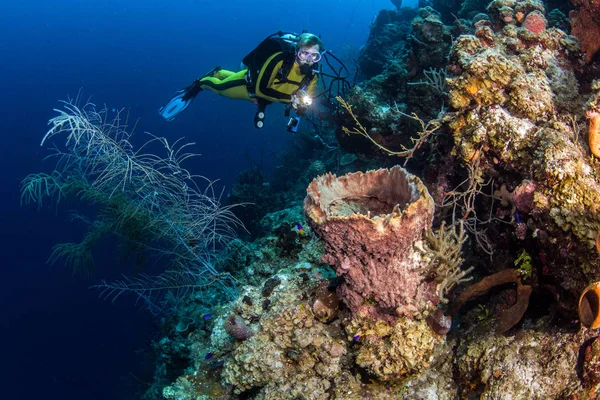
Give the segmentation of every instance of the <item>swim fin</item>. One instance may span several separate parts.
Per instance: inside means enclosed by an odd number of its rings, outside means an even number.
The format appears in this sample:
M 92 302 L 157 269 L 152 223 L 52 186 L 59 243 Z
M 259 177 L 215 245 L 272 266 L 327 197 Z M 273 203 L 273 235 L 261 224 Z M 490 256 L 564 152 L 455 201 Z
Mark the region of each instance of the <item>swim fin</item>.
M 222 69 L 219 65 L 201 77 L 193 82 L 193 84 L 176 92 L 176 95 L 166 104 L 158 110 L 160 115 L 164 117 L 167 121 L 171 121 L 178 115 L 187 108 L 198 94 L 202 90 L 200 80 L 208 76 L 213 76 Z
M 172 121 L 173 119 L 187 108 L 202 89 L 199 80 L 196 80 L 189 86 L 178 91 L 172 99 L 158 110 L 159 114 L 168 121 Z

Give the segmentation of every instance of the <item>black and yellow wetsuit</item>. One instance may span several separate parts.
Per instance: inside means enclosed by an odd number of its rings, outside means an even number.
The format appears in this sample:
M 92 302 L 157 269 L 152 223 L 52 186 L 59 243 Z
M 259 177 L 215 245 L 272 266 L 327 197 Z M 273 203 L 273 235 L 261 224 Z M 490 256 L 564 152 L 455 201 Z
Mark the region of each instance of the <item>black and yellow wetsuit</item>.
M 220 95 L 233 99 L 237 99 L 270 103 L 275 102 L 290 103 L 294 94 L 305 85 L 307 93 L 312 96 L 316 88 L 318 79 L 316 75 L 308 76 L 302 73 L 298 63 L 294 62 L 286 75 L 281 77 L 280 71 L 284 65 L 284 52 L 278 52 L 269 57 L 262 66 L 255 82 L 249 84 L 248 79 L 249 74 L 247 69 L 236 72 L 220 69 L 207 76 L 198 79 L 201 89 L 210 90 Z

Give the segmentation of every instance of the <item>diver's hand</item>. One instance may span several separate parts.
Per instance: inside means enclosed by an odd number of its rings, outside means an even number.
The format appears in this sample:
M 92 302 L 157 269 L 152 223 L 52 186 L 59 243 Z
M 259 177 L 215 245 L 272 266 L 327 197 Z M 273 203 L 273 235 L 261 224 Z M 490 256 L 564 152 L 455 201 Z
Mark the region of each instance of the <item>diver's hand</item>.
M 301 103 L 300 98 L 297 94 L 293 94 L 291 97 L 291 102 L 292 106 L 295 111 L 298 111 L 299 108 L 301 108 Z
M 312 98 L 304 90 L 300 90 L 296 93 L 291 96 L 291 102 L 292 106 L 297 113 L 303 113 L 312 103 Z
M 306 110 L 306 108 L 303 104 L 300 99 L 297 95 L 292 95 L 292 99 L 291 103 L 292 107 L 297 115 L 303 115 Z

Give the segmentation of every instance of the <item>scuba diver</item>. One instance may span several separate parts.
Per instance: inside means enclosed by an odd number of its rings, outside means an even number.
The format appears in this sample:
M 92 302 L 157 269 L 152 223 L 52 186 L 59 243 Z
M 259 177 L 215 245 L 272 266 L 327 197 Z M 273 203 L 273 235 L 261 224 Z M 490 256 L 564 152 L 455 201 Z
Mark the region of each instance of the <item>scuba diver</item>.
M 165 105 L 159 109 L 159 113 L 168 121 L 172 120 L 190 105 L 194 98 L 203 90 L 209 90 L 228 98 L 252 101 L 257 107 L 254 119 L 255 128 L 263 128 L 264 124 L 266 106 L 275 102 L 287 103 L 285 115 L 289 116 L 290 108 L 293 108 L 297 115 L 301 116 L 311 104 L 318 81 L 318 64 L 324 53 L 323 43 L 318 36 L 305 32 L 299 35 L 279 32 L 268 37 L 243 59 L 242 64 L 243 69 L 237 72 L 230 71 L 217 67 L 202 77 L 197 79 L 189 86 L 181 90 Z M 299 121 L 299 116 L 288 121 L 288 131 L 295 132 Z

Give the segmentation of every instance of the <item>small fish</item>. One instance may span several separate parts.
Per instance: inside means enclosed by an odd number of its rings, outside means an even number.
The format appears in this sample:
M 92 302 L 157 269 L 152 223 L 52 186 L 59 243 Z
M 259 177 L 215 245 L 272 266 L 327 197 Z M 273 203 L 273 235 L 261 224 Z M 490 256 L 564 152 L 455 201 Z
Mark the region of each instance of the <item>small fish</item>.
M 353 337 L 353 341 L 357 341 L 360 340 L 361 336 L 362 335 L 357 335 Z
M 205 314 L 201 317 L 205 320 L 209 320 L 207 319 L 211 318 L 212 315 L 209 313 L 207 314 Z
M 205 357 L 205 360 L 208 360 L 212 358 L 214 354 L 212 353 L 207 353 Z
M 302 225 L 299 223 L 298 222 L 296 226 L 298 231 L 298 232 L 300 236 L 305 236 L 306 234 L 305 230 L 304 230 Z

